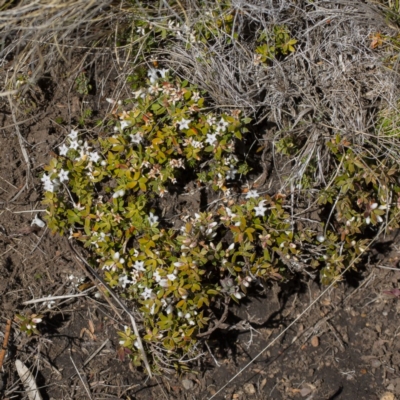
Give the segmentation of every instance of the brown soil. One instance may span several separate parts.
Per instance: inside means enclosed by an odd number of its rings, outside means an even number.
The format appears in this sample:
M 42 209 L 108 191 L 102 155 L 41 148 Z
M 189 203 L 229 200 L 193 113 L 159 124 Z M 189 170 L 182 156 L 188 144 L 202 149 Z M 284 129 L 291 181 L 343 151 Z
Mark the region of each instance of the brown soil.
M 397 338 L 399 329 L 400 296 L 396 291 L 388 292 L 399 287 L 400 273 L 397 269 L 400 241 L 396 235 L 377 245 L 368 264 L 319 298 L 325 288 L 300 275 L 282 287 L 267 284 L 239 307 L 232 307 L 224 325 L 208 340 L 204 358 L 198 361 L 193 373 L 179 377 L 164 375 L 148 379 L 143 371 L 136 370 L 117 357 L 118 339 L 116 332 L 126 324 L 103 299 L 98 299 L 90 291 L 89 296 L 57 301 L 50 310 L 43 302 L 27 306 L 22 303 L 35 298 L 79 293 L 88 280 L 67 243 L 67 239 L 52 235 L 47 229 L 37 230 L 31 228 L 31 221 L 36 214 L 42 215 L 40 172 L 68 130 L 55 122 L 60 116 L 65 121 L 76 121 L 82 108 L 88 103 L 98 117 L 104 115 L 107 104 L 104 99 L 111 93 L 112 84 L 104 92 L 82 97 L 69 90 L 68 82 L 58 84 L 50 78 L 46 85 L 32 89 L 31 95 L 38 99 L 36 112 L 25 115 L 17 113 L 19 131 L 30 160 L 30 172 L 26 165 L 8 104 L 3 102 L 0 141 L 0 297 L 1 304 L 0 337 L 2 341 L 7 319 L 13 319 L 16 313 L 41 313 L 46 316 L 39 326 L 40 336 L 27 337 L 14 322 L 0 379 L 1 398 L 27 399 L 15 369 L 15 360 L 20 359 L 32 370 L 44 399 L 207 399 L 214 395 L 255 357 L 261 355 L 214 397 L 218 399 L 380 399 L 386 391 L 400 397 L 400 342 Z M 15 201 L 10 201 L 23 187 L 28 173 L 28 186 Z M 318 300 L 301 319 L 293 323 L 314 300 Z

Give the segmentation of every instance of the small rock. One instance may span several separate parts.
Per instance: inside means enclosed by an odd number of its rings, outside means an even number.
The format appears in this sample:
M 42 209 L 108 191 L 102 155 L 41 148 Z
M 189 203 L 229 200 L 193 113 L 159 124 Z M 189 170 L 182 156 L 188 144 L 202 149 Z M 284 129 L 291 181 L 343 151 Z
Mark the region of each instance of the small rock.
M 191 380 L 187 379 L 183 379 L 182 381 L 182 385 L 184 388 L 184 389 L 188 390 L 192 390 L 194 387 L 194 382 Z
M 372 360 L 371 361 L 371 365 L 373 368 L 377 368 L 381 366 L 381 362 L 379 360 L 375 359 L 374 359 Z
M 395 400 L 394 394 L 390 392 L 385 392 L 380 398 L 380 400 Z
M 256 390 L 253 384 L 249 383 L 246 383 L 243 387 L 244 391 L 248 394 L 255 394 L 256 392 Z
M 319 337 L 317 336 L 313 336 L 311 339 L 311 345 L 314 347 L 318 347 L 319 345 Z
M 307 396 L 312 392 L 311 388 L 307 387 L 305 387 L 300 390 L 300 394 L 302 397 L 306 397 Z

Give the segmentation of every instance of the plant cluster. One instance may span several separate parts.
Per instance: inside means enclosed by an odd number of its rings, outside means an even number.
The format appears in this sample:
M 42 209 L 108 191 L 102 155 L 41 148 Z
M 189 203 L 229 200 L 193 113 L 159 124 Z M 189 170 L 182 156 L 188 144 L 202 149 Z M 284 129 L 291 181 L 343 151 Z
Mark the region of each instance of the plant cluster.
M 21 314 L 16 314 L 15 319 L 15 320 L 18 324 L 21 331 L 26 333 L 29 337 L 30 336 L 34 334 L 39 334 L 39 332 L 36 325 L 43 321 L 42 320 L 43 316 L 42 315 L 32 314 L 28 316 L 25 316 Z
M 390 229 L 396 227 L 399 205 L 395 165 L 381 153 L 371 156 L 375 143 L 363 148 L 339 135 L 335 137 L 325 135 L 323 144 L 328 162 L 321 168 L 317 151 L 306 153 L 310 142 L 303 136 L 308 132 L 292 105 L 291 116 L 276 120 L 278 125 L 300 124 L 300 133 L 282 129 L 280 140 L 275 142 L 275 150 L 300 169 L 298 187 L 302 198 L 320 207 L 319 211 L 327 215 L 325 227 L 319 223 L 312 229 L 302 229 L 298 216 L 306 207 L 299 206 L 295 213 L 293 199 L 283 193 L 269 194 L 242 182 L 251 169 L 239 150 L 251 121 L 235 109 L 228 113 L 211 111 L 206 104 L 204 91 L 162 68 L 150 55 L 153 49 L 181 41 L 188 52 L 196 50 L 200 65 L 210 67 L 212 58 L 203 57 L 200 49 L 217 43 L 224 49 L 240 49 L 233 43 L 244 39 L 245 28 L 239 32 L 236 24 L 243 16 L 227 5 L 221 14 L 211 11 L 200 20 L 184 24 L 170 17 L 151 22 L 143 16 L 135 17 L 134 30 L 124 40 L 140 45 L 139 60 L 153 60 L 152 69 L 139 64 L 128 78 L 134 97 L 123 100 L 106 99 L 113 108 L 98 138 L 90 139 L 85 130 L 71 130 L 58 150 L 58 156 L 51 160 L 42 178 L 47 208 L 47 221 L 50 229 L 80 241 L 90 252 L 92 265 L 102 271 L 110 287 L 135 304 L 143 341 L 156 366 L 164 368 L 181 367 L 201 354 L 199 342 L 219 316 L 218 310 L 231 301 L 237 302 L 247 295 L 249 287 L 267 279 L 283 280 L 292 273 L 303 272 L 315 276 L 314 271 L 318 268 L 322 282 L 327 284 L 333 281 L 367 249 L 367 235 L 383 225 Z M 295 53 L 297 42 L 286 25 L 280 24 L 268 29 L 254 28 L 259 40 L 250 47 L 251 64 L 265 72 L 272 68 L 273 62 Z M 164 219 L 157 203 L 160 197 L 171 198 L 172 193 L 184 193 L 189 183 L 219 199 L 199 210 L 185 210 L 172 221 Z M 128 326 L 120 334 L 120 358 L 128 356 L 136 366 L 142 363 L 138 338 Z M 315 113 L 309 125 L 318 123 L 325 112 Z M 236 182 L 240 188 L 237 194 L 228 188 L 230 182 Z M 315 177 L 318 172 L 328 184 L 324 188 Z M 76 84 L 83 94 L 89 83 Z M 301 79 L 295 74 L 287 74 L 290 79 Z M 253 145 L 247 157 L 255 156 Z M 340 104 L 330 100 L 322 104 Z M 313 189 L 304 194 L 300 189 Z M 314 140 L 321 142 L 322 134 Z

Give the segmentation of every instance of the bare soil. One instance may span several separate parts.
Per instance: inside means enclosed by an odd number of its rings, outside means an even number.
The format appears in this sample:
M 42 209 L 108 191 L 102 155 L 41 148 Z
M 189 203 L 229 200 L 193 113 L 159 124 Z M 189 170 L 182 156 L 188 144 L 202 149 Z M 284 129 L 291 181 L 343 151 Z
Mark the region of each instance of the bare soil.
M 127 361 L 118 359 L 118 331 L 126 324 L 102 298 L 96 298 L 93 291 L 86 296 L 57 301 L 49 309 L 46 304 L 22 305 L 25 301 L 44 297 L 79 293 L 88 288 L 89 281 L 64 238 L 52 235 L 47 228 L 39 230 L 30 227 L 34 215 L 43 216 L 42 195 L 39 174 L 71 126 L 58 125 L 56 119 L 61 118 L 73 126 L 84 107 L 90 106 L 96 117 L 104 115 L 107 104 L 104 99 L 113 92 L 112 80 L 100 90 L 88 96 L 82 97 L 70 90 L 71 83 L 58 81 L 49 75 L 45 83 L 31 90 L 37 109 L 24 114 L 16 111 L 19 131 L 30 159 L 30 171 L 26 165 L 8 104 L 3 98 L 0 138 L 0 277 L 0 341 L 4 336 L 7 319 L 13 319 L 16 313 L 42 313 L 45 317 L 39 326 L 40 336 L 27 337 L 14 322 L 0 379 L 1 398 L 23 399 L 28 398 L 15 370 L 15 360 L 20 359 L 32 370 L 44 399 L 206 399 L 216 394 L 215 399 L 379 399 L 387 392 L 400 399 L 400 354 L 399 327 L 400 295 L 394 290 L 400 287 L 400 270 L 398 264 L 400 253 L 400 241 L 397 233 L 378 244 L 362 268 L 348 275 L 345 280 L 319 297 L 326 288 L 303 276 L 298 276 L 283 286 L 267 284 L 240 306 L 232 306 L 224 325 L 211 336 L 204 348 L 205 356 L 199 360 L 192 373 L 183 376 L 163 375 L 148 379 L 143 371 L 135 370 Z M 15 200 L 10 201 L 24 186 L 27 177 L 29 185 Z M 314 301 L 313 306 L 297 322 L 293 323 Z M 222 390 L 217 392 L 243 369 L 241 373 Z M 257 359 L 245 369 L 243 368 L 258 355 Z

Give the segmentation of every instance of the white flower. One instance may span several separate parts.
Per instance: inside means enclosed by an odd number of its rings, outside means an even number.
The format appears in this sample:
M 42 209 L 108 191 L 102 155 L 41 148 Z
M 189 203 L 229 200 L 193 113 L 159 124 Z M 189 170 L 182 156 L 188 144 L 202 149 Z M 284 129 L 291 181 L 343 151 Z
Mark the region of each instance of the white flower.
M 159 282 L 161 279 L 161 274 L 160 276 L 158 269 L 154 274 L 153 276 L 156 282 Z
M 90 160 L 95 163 L 97 163 L 101 157 L 100 156 L 97 152 L 91 152 L 89 155 Z
M 157 222 L 159 218 L 160 217 L 156 216 L 151 212 L 150 212 L 148 217 L 149 223 L 151 226 L 157 223 Z
M 125 275 L 120 275 L 118 279 L 119 283 L 121 286 L 121 287 L 125 289 L 128 284 L 132 283 L 132 282 L 128 277 L 128 276 L 124 274 Z
M 366 224 L 369 225 L 371 221 L 370 217 L 367 217 L 365 220 Z
M 76 140 L 72 140 L 70 144 L 70 148 L 76 150 L 78 149 L 79 145 L 79 144 Z
M 144 292 L 140 295 L 146 300 L 151 298 L 152 291 L 153 290 L 149 288 L 145 288 Z
M 68 171 L 61 169 L 59 174 L 59 178 L 60 182 L 68 181 L 69 179 L 68 177 L 69 171 Z
M 41 180 L 45 185 L 47 182 L 51 182 L 50 176 L 45 174 L 44 173 L 41 179 Z
M 193 92 L 192 97 L 191 99 L 196 102 L 200 99 L 200 93 L 198 92 Z
M 120 258 L 120 254 L 119 252 L 115 252 L 113 256 L 112 257 L 115 262 L 118 262 Z
M 169 286 L 169 282 L 168 279 L 164 279 L 166 278 L 162 279 L 159 281 L 159 285 L 162 287 L 166 287 L 165 288 Z
M 216 128 L 217 132 L 225 132 L 227 127 L 229 124 L 230 123 L 226 122 L 222 117 L 218 123 L 217 122 L 217 126 Z
M 102 165 L 100 166 L 106 166 L 107 164 L 106 160 L 102 160 L 100 164 Z
M 227 172 L 226 177 L 227 180 L 234 180 L 235 178 L 235 176 L 238 171 L 238 170 L 235 169 L 233 165 L 231 165 L 230 168 L 231 169 Z
M 129 121 L 123 120 L 122 122 L 121 120 L 120 126 L 122 130 L 123 130 L 128 127 L 129 127 L 131 123 Z
M 167 277 L 169 280 L 174 281 L 176 278 L 177 277 L 173 274 L 168 274 Z
M 72 141 L 76 141 L 78 137 L 78 131 L 72 129 L 69 135 L 68 136 L 71 140 Z
M 378 223 L 382 223 L 383 221 L 382 217 L 378 215 L 376 216 Z
M 125 193 L 125 190 L 121 189 L 119 190 L 118 190 L 114 193 L 112 197 L 114 198 L 123 197 Z
M 143 137 L 138 133 L 134 134 L 130 134 L 131 140 L 133 143 L 137 143 L 137 144 L 141 143 L 141 142 L 143 139 Z
M 216 117 L 211 114 L 210 113 L 207 117 L 206 121 L 210 126 L 216 124 Z
M 251 198 L 255 198 L 259 197 L 259 195 L 257 191 L 258 190 L 249 190 L 246 195 L 247 200 L 248 199 Z
M 164 78 L 165 78 L 167 74 L 169 71 L 168 69 L 159 69 L 158 71 L 161 77 Z
M 242 299 L 240 298 L 244 297 L 244 294 L 243 294 L 239 292 L 235 293 L 234 292 L 234 296 L 238 299 Z
M 133 264 L 133 268 L 137 270 L 138 271 L 145 271 L 144 265 L 144 261 L 136 261 L 134 265 Z
M 374 203 L 370 205 L 370 209 L 373 210 L 377 208 L 378 207 L 378 203 Z
M 217 134 L 215 133 L 213 134 L 207 134 L 206 143 L 209 143 L 210 145 L 214 144 L 217 140 Z
M 177 125 L 178 123 L 180 129 L 182 130 L 183 129 L 189 129 L 189 123 L 192 121 L 189 119 L 182 118 L 182 120 L 177 122 Z
M 171 305 L 169 305 L 166 309 L 166 313 L 169 314 L 171 314 L 173 310 L 173 306 Z
M 53 304 L 55 304 L 55 301 L 51 300 L 50 300 L 43 302 L 43 305 L 47 305 L 48 308 L 51 309 Z M 47 297 L 51 297 L 50 295 Z
M 150 83 L 153 84 L 158 80 L 158 76 L 157 71 L 156 69 L 150 68 L 147 75 L 148 75 L 149 79 L 150 79 Z
M 321 243 L 322 243 L 326 240 L 324 236 L 322 235 L 318 235 L 316 239 Z
M 159 83 L 156 83 L 152 85 L 148 88 L 148 93 L 156 95 L 160 89 L 159 85 L 157 84 Z
M 36 225 L 40 227 L 40 228 L 44 228 L 45 227 L 45 223 L 39 218 L 38 219 L 37 213 L 32 221 L 31 226 Z
M 136 31 L 138 33 L 142 35 L 143 37 L 145 34 L 145 29 L 142 27 L 138 27 Z
M 41 318 L 32 318 L 32 323 L 33 321 L 36 325 L 37 324 L 43 321 L 42 320 Z
M 134 92 L 131 93 L 133 94 L 135 99 L 140 98 L 138 97 L 142 98 L 145 98 L 146 94 L 141 87 L 140 89 Z
M 265 200 L 263 200 L 259 202 L 258 207 L 257 205 L 254 209 L 255 213 L 255 216 L 265 216 L 265 212 L 267 209 L 265 206 L 264 208 Z
M 62 156 L 66 156 L 69 149 L 68 145 L 67 147 L 66 144 L 63 144 L 59 149 L 59 154 Z

